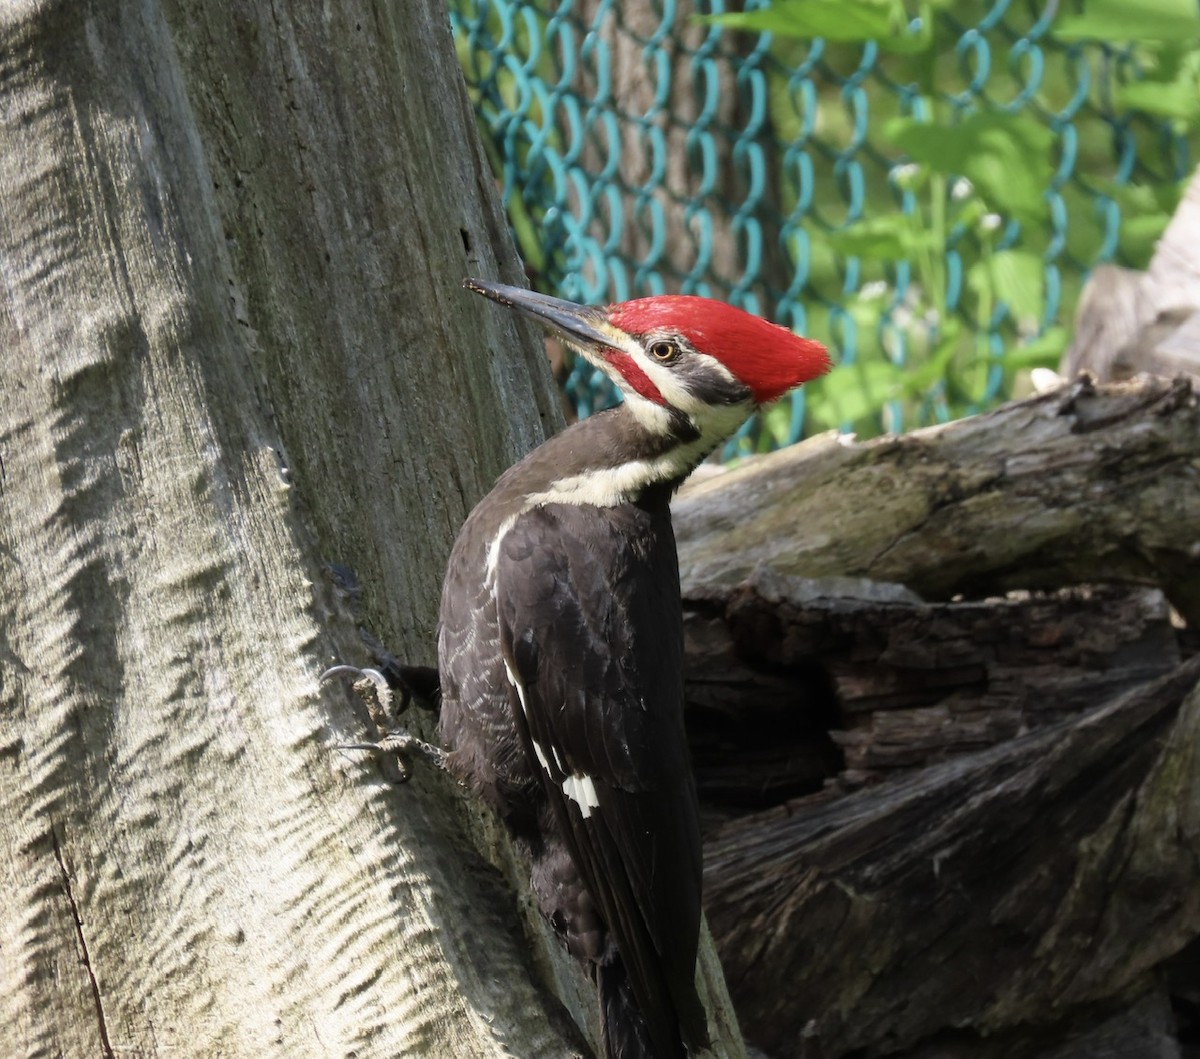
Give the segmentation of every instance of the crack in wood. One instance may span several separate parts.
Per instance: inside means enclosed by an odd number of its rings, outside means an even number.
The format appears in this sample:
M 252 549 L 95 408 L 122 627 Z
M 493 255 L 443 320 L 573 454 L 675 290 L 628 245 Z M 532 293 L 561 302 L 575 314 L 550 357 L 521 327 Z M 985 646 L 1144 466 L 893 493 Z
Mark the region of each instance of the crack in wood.
M 79 907 L 73 893 L 70 877 L 64 859 L 56 827 L 52 825 L 51 830 L 52 847 L 62 880 L 63 890 L 70 909 L 82 955 L 82 964 L 89 978 L 97 1019 L 98 1030 L 105 1059 L 115 1059 L 115 1054 L 109 1038 L 101 993 L 92 965 L 83 927 L 83 922 Z

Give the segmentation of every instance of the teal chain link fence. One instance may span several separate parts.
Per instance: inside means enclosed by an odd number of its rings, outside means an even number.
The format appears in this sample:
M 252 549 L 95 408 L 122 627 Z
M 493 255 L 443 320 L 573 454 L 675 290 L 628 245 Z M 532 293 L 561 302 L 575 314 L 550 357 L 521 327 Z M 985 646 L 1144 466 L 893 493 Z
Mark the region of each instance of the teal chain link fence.
M 784 0 L 769 8 L 752 0 L 728 15 L 722 0 L 450 0 L 459 53 L 515 236 L 535 288 L 575 300 L 602 303 L 675 290 L 718 296 L 829 343 L 839 366 L 829 377 L 750 423 L 728 453 L 778 448 L 815 429 L 850 426 L 864 434 L 948 419 L 990 406 L 1011 395 L 1029 366 L 1056 365 L 1083 280 L 1097 262 L 1143 268 L 1195 162 L 1200 111 L 1196 0 L 1087 0 L 1087 5 L 986 0 Z M 581 416 L 616 399 L 588 364 L 566 365 L 563 386 Z

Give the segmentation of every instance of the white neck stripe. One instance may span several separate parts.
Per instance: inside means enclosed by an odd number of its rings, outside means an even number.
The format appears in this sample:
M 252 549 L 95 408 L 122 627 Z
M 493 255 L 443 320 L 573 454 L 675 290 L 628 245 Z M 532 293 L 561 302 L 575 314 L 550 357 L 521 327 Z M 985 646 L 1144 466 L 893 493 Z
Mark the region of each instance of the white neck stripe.
M 694 442 L 682 444 L 651 460 L 635 460 L 613 467 L 594 470 L 584 474 L 568 476 L 553 482 L 547 490 L 524 495 L 517 511 L 504 519 L 487 549 L 485 561 L 485 575 L 489 584 L 494 580 L 503 539 L 521 516 L 532 510 L 552 504 L 563 504 L 581 506 L 613 507 L 629 502 L 648 486 L 666 483 L 686 476 L 705 453 L 705 440 L 700 439 Z
M 650 460 L 634 460 L 614 467 L 593 470 L 583 474 L 570 476 L 554 481 L 546 491 L 526 495 L 525 500 L 526 510 L 555 503 L 609 507 L 630 501 L 648 486 L 668 482 L 686 476 L 693 468 L 700 453 L 699 443 L 691 443 L 678 446 L 663 455 Z

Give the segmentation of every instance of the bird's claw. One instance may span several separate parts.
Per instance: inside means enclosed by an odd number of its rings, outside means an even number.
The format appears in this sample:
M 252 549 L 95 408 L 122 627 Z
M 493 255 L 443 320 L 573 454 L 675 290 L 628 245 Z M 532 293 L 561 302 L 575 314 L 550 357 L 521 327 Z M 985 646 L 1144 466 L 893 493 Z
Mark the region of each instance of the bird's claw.
M 339 665 L 326 670 L 319 678 L 322 682 L 335 677 L 354 676 L 353 690 L 363 699 L 373 724 L 382 737 L 376 742 L 337 744 L 333 749 L 366 751 L 396 756 L 401 782 L 409 780 L 411 768 L 407 758 L 417 752 L 440 768 L 445 768 L 447 752 L 405 731 L 391 729 L 393 693 L 386 676 L 377 669 Z
M 334 749 L 343 750 L 354 750 L 393 755 L 397 758 L 401 782 L 406 781 L 410 777 L 411 767 L 407 759 L 415 753 L 419 753 L 437 767 L 444 769 L 447 755 L 446 751 L 402 730 L 385 733 L 379 741 L 372 743 L 360 743 L 338 744 Z
M 338 665 L 323 672 L 319 678 L 322 683 L 334 677 L 349 676 L 355 677 L 352 687 L 365 704 L 372 722 L 378 731 L 385 734 L 390 731 L 393 717 L 393 693 L 385 676 L 377 669 Z

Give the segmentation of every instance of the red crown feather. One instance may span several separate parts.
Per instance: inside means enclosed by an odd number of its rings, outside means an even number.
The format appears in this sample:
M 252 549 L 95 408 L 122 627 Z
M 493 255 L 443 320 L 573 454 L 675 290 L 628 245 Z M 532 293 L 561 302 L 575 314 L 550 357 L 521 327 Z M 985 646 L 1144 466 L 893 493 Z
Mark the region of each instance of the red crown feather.
M 756 402 L 762 404 L 773 400 L 790 390 L 825 373 L 831 366 L 827 351 L 823 345 L 726 303 L 698 296 L 664 295 L 638 299 L 609 306 L 609 322 L 628 333 L 641 335 L 658 329 L 678 332 L 697 350 L 717 359 L 751 390 Z

